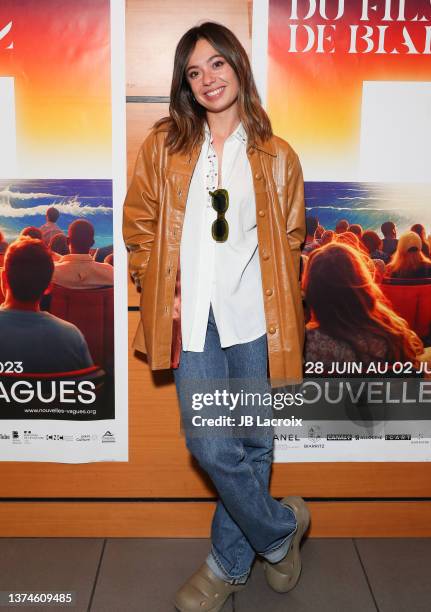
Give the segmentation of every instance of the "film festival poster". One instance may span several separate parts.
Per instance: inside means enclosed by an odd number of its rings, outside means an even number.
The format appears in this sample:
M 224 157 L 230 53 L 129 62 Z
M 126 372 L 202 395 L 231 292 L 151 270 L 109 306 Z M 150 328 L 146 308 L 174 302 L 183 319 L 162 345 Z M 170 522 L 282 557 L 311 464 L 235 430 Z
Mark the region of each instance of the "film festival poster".
M 301 433 L 288 428 L 289 435 L 279 437 L 277 458 L 281 461 L 430 461 L 431 305 L 431 182 L 429 144 L 431 140 L 431 4 L 424 0 L 271 0 L 254 4 L 253 63 L 259 87 L 276 134 L 286 139 L 299 155 L 304 174 L 308 234 L 302 254 L 302 283 L 306 314 L 305 381 L 302 388 L 309 400 L 296 410 L 304 419 Z
M 0 4 L 0 265 L 2 272 L 0 323 L 0 460 L 19 461 L 53 461 L 74 463 L 104 460 L 127 461 L 127 391 L 125 375 L 117 365 L 127 360 L 126 341 L 119 332 L 127 326 L 126 282 L 121 273 L 125 263 L 121 237 L 121 213 L 125 179 L 124 91 L 124 3 L 103 0 L 23 0 L 18 2 L 6 0 Z

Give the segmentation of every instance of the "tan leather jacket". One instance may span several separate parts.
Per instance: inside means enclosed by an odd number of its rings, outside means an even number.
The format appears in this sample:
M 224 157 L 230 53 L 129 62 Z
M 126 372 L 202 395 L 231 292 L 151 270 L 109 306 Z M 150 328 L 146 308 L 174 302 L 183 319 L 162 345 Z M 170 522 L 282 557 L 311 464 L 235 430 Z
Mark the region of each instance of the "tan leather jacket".
M 170 368 L 176 334 L 172 330 L 178 306 L 175 297 L 179 279 L 179 259 L 181 235 L 187 196 L 193 172 L 200 152 L 198 147 L 189 154 L 168 155 L 165 145 L 166 132 L 153 130 L 145 140 L 139 152 L 132 181 L 124 205 L 123 232 L 126 245 L 130 253 L 129 268 L 136 284 L 141 287 L 141 320 L 133 345 L 138 350 L 147 354 L 150 366 L 153 370 Z M 255 193 L 258 240 L 268 344 L 270 380 L 273 387 L 302 382 L 303 376 L 304 319 L 299 281 L 300 248 L 305 236 L 305 215 L 302 172 L 298 157 L 287 142 L 275 136 L 268 141 L 248 147 L 247 152 L 252 172 Z

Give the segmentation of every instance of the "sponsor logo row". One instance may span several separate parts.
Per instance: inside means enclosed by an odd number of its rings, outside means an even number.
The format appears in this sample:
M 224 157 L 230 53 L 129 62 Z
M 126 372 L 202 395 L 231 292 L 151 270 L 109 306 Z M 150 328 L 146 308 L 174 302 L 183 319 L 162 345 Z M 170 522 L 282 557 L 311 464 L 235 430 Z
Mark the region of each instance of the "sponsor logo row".
M 325 442 L 346 442 L 368 440 L 399 441 L 407 441 L 413 444 L 430 444 L 431 440 L 430 436 L 420 432 L 414 434 L 406 433 L 376 434 L 362 434 L 340 433 L 333 433 L 323 434 L 319 426 L 309 428 L 306 438 L 302 437 L 297 434 L 278 434 L 274 436 L 275 440 L 282 442 L 304 442 L 304 448 L 325 448 Z
M 44 433 L 38 433 L 27 430 L 20 431 L 16 430 L 12 430 L 11 432 L 0 432 L 0 440 L 10 440 L 13 444 L 30 443 L 33 441 L 37 441 L 46 440 L 72 442 L 86 442 L 95 441 L 100 439 L 101 443 L 111 443 L 116 442 L 115 436 L 111 431 L 107 430 L 101 435 L 92 433 L 93 434 L 83 433 L 74 434 Z

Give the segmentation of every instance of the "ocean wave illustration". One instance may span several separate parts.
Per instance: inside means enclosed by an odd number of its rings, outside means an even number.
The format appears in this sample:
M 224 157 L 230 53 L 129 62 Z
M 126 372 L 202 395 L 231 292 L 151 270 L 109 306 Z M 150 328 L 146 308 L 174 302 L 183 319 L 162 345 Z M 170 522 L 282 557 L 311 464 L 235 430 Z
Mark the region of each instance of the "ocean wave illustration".
M 306 208 L 310 210 L 315 209 L 319 209 L 341 211 L 351 211 L 349 212 L 364 211 L 368 212 L 371 211 L 377 211 L 388 212 L 388 208 L 368 207 L 354 207 L 356 208 L 349 207 L 327 206 L 321 205 L 311 206 L 311 207 L 307 206 Z M 391 207 L 389 211 L 394 211 L 398 210 L 405 211 L 404 208 Z
M 348 196 L 344 196 L 342 197 L 338 197 L 338 200 L 346 200 L 350 201 L 354 200 L 367 201 L 390 201 L 393 199 L 389 198 L 376 197 L 370 196 L 366 197 L 360 196 L 352 197 Z
M 16 207 L 11 205 L 10 201 L 3 201 L 0 192 L 0 217 L 11 218 L 16 218 L 32 216 L 45 215 L 46 211 L 49 206 L 55 206 L 61 214 L 77 217 L 83 217 L 104 214 L 108 215 L 112 214 L 112 207 L 101 205 L 91 205 L 84 204 L 75 196 L 58 201 L 58 196 L 54 196 L 56 200 L 30 207 Z
M 53 198 L 58 200 L 59 196 L 55 194 L 45 193 L 28 193 L 11 191 L 8 187 L 7 189 L 0 190 L 0 199 L 6 198 L 7 199 L 22 200 L 26 200 L 48 198 Z
M 72 198 L 70 195 L 63 196 L 56 194 L 41 192 L 29 192 L 11 191 L 9 187 L 0 190 L 0 200 L 13 201 L 29 201 L 33 200 L 35 201 L 48 199 L 63 202 Z M 100 196 L 85 195 L 85 200 L 104 199 L 108 199 L 109 196 Z M 72 196 L 76 198 L 79 196 Z

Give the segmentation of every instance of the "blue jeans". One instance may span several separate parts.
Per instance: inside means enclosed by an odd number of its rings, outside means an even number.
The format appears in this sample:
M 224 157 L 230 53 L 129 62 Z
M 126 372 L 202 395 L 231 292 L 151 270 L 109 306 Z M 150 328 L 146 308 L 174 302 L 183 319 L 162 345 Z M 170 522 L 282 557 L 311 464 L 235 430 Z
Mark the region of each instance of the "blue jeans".
M 211 533 L 212 546 L 207 562 L 216 575 L 233 584 L 246 582 L 256 552 L 274 563 L 282 559 L 288 551 L 297 525 L 293 511 L 271 497 L 269 493 L 269 483 L 273 451 L 273 427 L 250 428 L 224 427 L 222 433 L 214 427 L 191 427 L 191 421 L 198 413 L 193 406 L 190 389 L 203 389 L 207 394 L 220 389 L 220 382 L 230 391 L 242 381 L 253 381 L 253 392 L 257 384 L 262 395 L 271 392 L 267 377 L 267 343 L 266 334 L 253 341 L 222 348 L 213 313 L 210 307 L 204 352 L 181 351 L 179 368 L 173 370 L 188 449 L 209 476 L 218 493 L 219 498 L 213 519 Z M 272 408 L 269 404 L 255 408 L 262 419 L 272 417 Z M 211 415 L 232 415 L 234 411 L 224 407 Z M 241 416 L 235 413 L 237 424 Z

